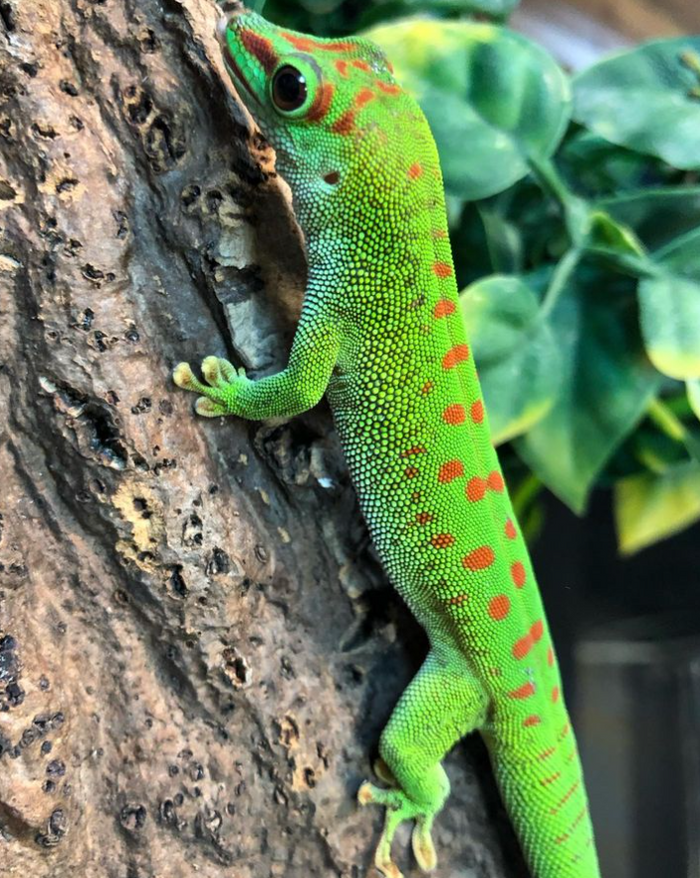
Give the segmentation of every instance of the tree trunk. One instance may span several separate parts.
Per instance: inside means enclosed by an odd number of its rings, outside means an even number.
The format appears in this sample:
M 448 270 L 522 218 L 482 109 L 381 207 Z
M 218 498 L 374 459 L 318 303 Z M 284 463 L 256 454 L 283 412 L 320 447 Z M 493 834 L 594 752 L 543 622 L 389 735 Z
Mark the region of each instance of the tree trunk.
M 303 247 L 270 152 L 225 84 L 214 29 L 218 10 L 210 0 L 0 0 L 0 872 L 4 875 L 128 878 L 198 876 L 361 876 L 368 870 L 382 815 L 356 807 L 354 795 L 369 769 L 382 726 L 425 651 L 424 637 L 390 590 L 370 546 L 325 407 L 283 426 L 196 419 L 190 396 L 175 389 L 168 376 L 177 360 L 222 354 L 260 374 L 284 365 L 304 285 Z M 448 763 L 455 790 L 436 832 L 443 877 L 523 875 L 517 848 L 502 813 L 483 751 L 474 743 L 458 747 Z M 410 871 L 405 831 L 396 843 L 399 860 Z

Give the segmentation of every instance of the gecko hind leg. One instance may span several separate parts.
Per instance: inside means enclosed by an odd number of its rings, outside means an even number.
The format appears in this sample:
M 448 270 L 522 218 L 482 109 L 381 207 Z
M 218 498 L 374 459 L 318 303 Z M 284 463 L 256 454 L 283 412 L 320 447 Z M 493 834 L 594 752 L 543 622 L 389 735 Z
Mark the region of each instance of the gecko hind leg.
M 433 822 L 449 795 L 449 781 L 440 763 L 447 752 L 459 739 L 482 723 L 488 703 L 488 698 L 481 684 L 468 667 L 460 652 L 445 649 L 431 651 L 419 672 L 401 697 L 381 738 L 377 776 L 384 782 L 394 782 L 394 788 L 384 789 L 365 782 L 357 793 L 360 804 L 377 804 L 386 807 L 385 824 L 375 853 L 375 866 L 387 878 L 401 878 L 401 873 L 391 857 L 391 846 L 397 828 L 404 821 L 413 820 L 412 848 L 418 865 L 424 873 L 432 871 L 437 866 L 437 857 L 431 835 Z

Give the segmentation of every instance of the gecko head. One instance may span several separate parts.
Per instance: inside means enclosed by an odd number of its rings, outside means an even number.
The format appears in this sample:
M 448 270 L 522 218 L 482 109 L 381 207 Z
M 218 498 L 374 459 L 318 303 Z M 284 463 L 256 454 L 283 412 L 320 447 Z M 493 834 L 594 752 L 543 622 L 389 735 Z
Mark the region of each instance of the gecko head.
M 386 137 L 386 118 L 397 117 L 397 101 L 408 98 L 393 79 L 391 66 L 383 53 L 376 45 L 365 39 L 320 39 L 275 26 L 257 14 L 244 11 L 236 2 L 219 25 L 218 33 L 226 67 L 240 97 L 277 153 L 279 171 L 294 185 L 313 185 L 320 194 L 338 189 L 370 153 L 380 160 L 382 137 Z M 363 151 L 357 148 L 358 139 L 374 137 L 376 141 Z M 387 105 L 394 103 L 394 112 L 386 113 Z

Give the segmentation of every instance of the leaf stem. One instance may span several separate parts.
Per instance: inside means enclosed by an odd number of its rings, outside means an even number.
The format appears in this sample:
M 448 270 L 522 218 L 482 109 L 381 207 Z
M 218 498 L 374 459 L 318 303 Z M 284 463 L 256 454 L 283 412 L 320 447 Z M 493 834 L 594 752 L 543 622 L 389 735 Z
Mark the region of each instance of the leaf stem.
M 550 315 L 560 296 L 578 265 L 583 254 L 583 248 L 576 246 L 567 251 L 557 264 L 542 302 L 540 316 L 544 318 Z

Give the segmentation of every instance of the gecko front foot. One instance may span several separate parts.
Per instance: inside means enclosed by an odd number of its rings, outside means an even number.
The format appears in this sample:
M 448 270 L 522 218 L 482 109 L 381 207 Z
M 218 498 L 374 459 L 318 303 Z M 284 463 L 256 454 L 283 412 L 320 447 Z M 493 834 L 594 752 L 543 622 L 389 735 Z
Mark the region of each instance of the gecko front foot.
M 430 872 L 436 868 L 437 858 L 431 835 L 431 828 L 436 812 L 429 811 L 410 801 L 404 792 L 399 789 L 381 789 L 366 781 L 358 790 L 358 800 L 361 805 L 378 804 L 386 807 L 385 824 L 375 854 L 374 866 L 387 878 L 403 878 L 402 874 L 391 858 L 391 845 L 398 826 L 406 820 L 414 820 L 415 824 L 412 836 L 412 848 L 419 867 L 423 872 Z
M 188 363 L 180 362 L 173 372 L 173 380 L 176 385 L 186 390 L 202 394 L 195 402 L 195 409 L 198 414 L 205 417 L 215 417 L 236 413 L 236 401 L 242 387 L 248 383 L 244 369 L 237 369 L 225 359 L 209 356 L 202 363 L 202 373 L 207 384 L 204 384 L 197 379 Z

